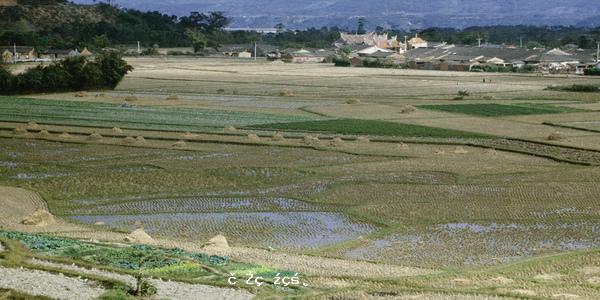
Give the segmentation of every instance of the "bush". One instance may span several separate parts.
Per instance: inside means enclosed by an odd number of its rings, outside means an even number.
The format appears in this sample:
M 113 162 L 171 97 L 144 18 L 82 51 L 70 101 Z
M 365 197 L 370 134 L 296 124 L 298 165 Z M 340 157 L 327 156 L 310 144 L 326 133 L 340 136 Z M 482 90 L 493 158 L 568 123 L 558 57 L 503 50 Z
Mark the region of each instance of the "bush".
M 90 60 L 81 56 L 69 58 L 46 67 L 42 66 L 38 66 L 30 69 L 23 73 L 15 76 L 3 68 L 0 68 L 0 94 L 11 94 L 45 92 L 76 91 L 94 89 L 115 88 L 125 75 L 133 69 L 116 53 L 106 53 L 97 56 L 95 60 Z
M 479 66 L 474 66 L 471 68 L 471 72 L 479 72 L 500 73 L 505 73 L 516 72 L 520 70 L 511 66 L 506 66 L 486 65 L 477 65 Z
M 371 58 L 366 58 L 368 59 L 363 60 L 363 65 L 364 67 L 373 68 L 399 68 L 399 66 L 395 64 L 391 61 L 386 59 L 382 59 L 376 58 L 375 59 Z
M 351 63 L 349 59 L 345 56 L 338 56 L 334 58 L 333 58 L 332 62 L 333 62 L 335 66 L 342 67 L 347 67 L 351 66 Z
M 0 84 L 1 90 L 7 89 L 8 90 L 12 90 L 13 88 L 14 81 L 14 77 L 4 66 L 0 64 Z
M 584 70 L 584 75 L 593 76 L 600 76 L 600 68 L 591 68 L 593 69 L 588 69 Z
M 144 49 L 140 54 L 143 56 L 155 56 L 160 54 L 157 48 L 152 47 L 150 48 Z
M 587 84 L 573 84 L 575 85 L 565 86 L 550 86 L 546 89 L 548 90 L 561 91 L 578 92 L 600 92 L 600 87 L 599 85 Z

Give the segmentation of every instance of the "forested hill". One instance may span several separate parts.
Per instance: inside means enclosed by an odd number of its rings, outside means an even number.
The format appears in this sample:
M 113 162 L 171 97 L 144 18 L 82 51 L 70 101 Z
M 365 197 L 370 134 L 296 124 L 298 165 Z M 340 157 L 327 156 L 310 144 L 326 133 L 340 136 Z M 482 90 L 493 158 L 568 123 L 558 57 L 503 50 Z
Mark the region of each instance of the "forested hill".
M 63 0 L 18 0 L 18 6 L 0 6 L 0 46 L 15 42 L 21 45 L 33 45 L 39 48 L 72 48 L 93 45 L 99 47 L 105 47 L 114 44 L 126 44 L 141 41 L 145 44 L 155 43 L 160 45 L 181 46 L 188 44 L 184 31 L 177 21 L 177 17 L 165 15 L 157 12 L 143 12 L 131 9 L 123 10 L 106 4 L 86 5 L 79 5 Z
M 354 27 L 357 16 L 364 16 L 368 21 L 368 28 L 373 29 L 378 26 L 401 30 L 434 27 L 443 27 L 464 28 L 474 26 L 517 25 L 556 26 L 574 26 L 593 27 L 600 26 L 600 7 L 597 0 L 427 0 L 299 0 L 292 1 L 272 0 L 169 0 L 154 1 L 139 0 L 111 0 L 119 5 L 145 10 L 158 10 L 172 14 L 184 15 L 191 10 L 210 11 L 222 11 L 232 18 L 232 27 L 271 27 L 281 22 L 289 28 L 297 29 L 326 26 Z M 74 0 L 78 2 L 90 2 L 94 0 Z
M 193 47 L 199 50 L 214 48 L 226 44 L 242 44 L 256 41 L 276 45 L 282 48 L 321 48 L 330 47 L 339 37 L 338 27 L 310 28 L 299 31 L 287 31 L 274 35 L 263 35 L 253 32 L 230 32 L 222 30 L 236 20 L 227 14 L 211 13 L 209 9 L 203 10 L 199 6 L 200 13 L 189 13 L 180 17 L 155 11 L 145 12 L 129 8 L 121 8 L 103 3 L 91 5 L 74 4 L 65 0 L 18 0 L 18 5 L 14 5 L 16 0 L 4 0 L 0 5 L 0 45 L 4 46 L 13 44 L 34 46 L 39 50 L 50 48 L 61 49 L 88 48 L 95 49 L 120 45 L 135 45 L 139 40 L 144 48 L 158 45 L 162 47 Z M 431 28 L 418 31 L 422 36 L 431 41 L 446 42 L 460 44 L 476 44 L 479 37 L 485 42 L 500 44 L 517 44 L 523 39 L 525 47 L 558 47 L 568 44 L 574 44 L 582 48 L 592 48 L 600 37 L 600 28 L 595 29 L 559 26 L 486 26 L 461 29 Z M 417 30 L 408 31 L 379 28 L 381 31 L 400 36 L 413 35 Z M 354 18 L 349 26 L 352 31 L 358 28 Z M 367 25 L 374 21 L 366 18 Z M 209 8 L 221 7 L 215 4 Z

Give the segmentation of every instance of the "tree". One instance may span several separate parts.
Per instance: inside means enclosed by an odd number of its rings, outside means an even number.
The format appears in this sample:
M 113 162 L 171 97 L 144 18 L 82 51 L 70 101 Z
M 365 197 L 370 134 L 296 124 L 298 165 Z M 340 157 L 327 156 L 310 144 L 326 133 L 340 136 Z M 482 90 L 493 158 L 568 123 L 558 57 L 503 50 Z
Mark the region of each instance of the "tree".
M 101 49 L 106 48 L 110 46 L 110 41 L 107 35 L 105 34 L 101 34 L 103 35 L 99 35 L 93 38 L 92 43 L 93 47 L 99 49 Z
M 0 91 L 9 91 L 13 90 L 14 77 L 5 67 L 1 62 L 0 65 Z
M 219 31 L 223 29 L 230 24 L 230 20 L 225 16 L 223 12 L 216 11 L 208 14 L 204 13 L 195 12 L 191 12 L 189 16 L 183 17 L 180 18 L 180 24 L 187 28 L 187 29 L 192 28 L 199 30 L 204 33 L 210 33 L 215 31 Z
M 366 32 L 365 26 L 366 22 L 366 21 L 365 17 L 359 17 L 358 19 L 357 34 L 365 34 Z
M 275 28 L 277 33 L 281 33 L 285 31 L 285 25 L 283 23 L 279 23 L 273 28 Z
M 199 53 L 204 52 L 207 46 L 208 42 L 206 36 L 202 33 L 200 31 L 188 28 L 185 33 L 187 37 L 190 42 L 195 53 Z

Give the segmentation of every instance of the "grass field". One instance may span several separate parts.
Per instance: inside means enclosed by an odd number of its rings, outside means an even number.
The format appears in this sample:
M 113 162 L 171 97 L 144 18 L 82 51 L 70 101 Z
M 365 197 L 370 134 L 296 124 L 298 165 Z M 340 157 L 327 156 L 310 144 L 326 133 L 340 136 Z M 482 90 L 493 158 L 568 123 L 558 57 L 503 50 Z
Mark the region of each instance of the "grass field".
M 189 268 L 189 255 L 164 249 L 144 248 L 142 252 L 169 264 L 152 266 L 145 274 L 214 285 L 225 284 L 223 272 L 253 269 L 266 273 L 300 268 L 313 275 L 304 277 L 310 285 L 309 290 L 251 289 L 258 296 L 323 299 L 373 299 L 399 297 L 413 299 L 595 299 L 600 297 L 599 217 L 600 133 L 595 132 L 600 99 L 597 94 L 545 90 L 549 85 L 596 84 L 598 79 L 576 77 L 339 68 L 324 64 L 278 64 L 202 58 L 180 58 L 174 59 L 130 58 L 136 70 L 125 78 L 116 91 L 83 97 L 67 94 L 0 97 L 0 185 L 18 187 L 41 193 L 52 213 L 92 232 L 123 234 L 142 224 L 153 237 L 196 246 L 221 233 L 238 249 L 234 257 L 244 265 L 218 266 L 201 269 Z M 115 252 L 110 245 L 92 246 L 69 240 L 61 251 L 49 253 L 31 249 L 32 255 L 49 255 L 79 263 L 111 265 Z M 127 94 L 139 97 L 128 107 L 121 106 Z M 93 240 L 86 230 L 64 233 Z M 462 100 L 452 100 L 461 89 L 471 94 Z M 71 246 L 75 243 L 93 254 L 90 258 Z M 93 131 L 103 135 L 96 140 L 89 136 Z M 169 94 L 177 94 L 178 100 L 165 100 Z M 122 251 L 131 255 L 133 245 Z M 0 289 L 0 295 L 12 292 Z
M 26 98 L 6 97 L 0 97 L 0 120 L 9 121 L 29 121 L 52 124 L 80 125 L 104 127 L 112 127 L 185 131 L 205 131 L 211 129 L 222 129 L 227 126 L 241 126 L 295 120 L 299 121 L 310 119 L 305 117 L 246 112 L 235 112 L 220 110 L 212 110 L 188 108 L 141 106 L 130 104 L 126 107 L 122 105 L 97 102 L 86 102 L 51 100 L 42 100 Z
M 446 129 L 415 125 L 373 120 L 347 119 L 339 119 L 335 120 L 309 121 L 301 122 L 279 123 L 274 123 L 250 126 L 250 128 L 255 128 L 277 130 L 283 130 L 311 132 L 319 132 L 350 135 L 398 136 L 407 137 L 423 137 L 446 138 L 482 138 L 486 137 L 485 135 Z
M 499 104 L 465 104 L 443 105 L 421 105 L 420 108 L 455 113 L 460 113 L 470 115 L 488 117 L 498 117 L 505 116 L 526 115 L 551 114 L 564 113 L 581 112 L 582 110 L 572 108 L 546 105 L 524 103 L 524 104 L 513 105 Z

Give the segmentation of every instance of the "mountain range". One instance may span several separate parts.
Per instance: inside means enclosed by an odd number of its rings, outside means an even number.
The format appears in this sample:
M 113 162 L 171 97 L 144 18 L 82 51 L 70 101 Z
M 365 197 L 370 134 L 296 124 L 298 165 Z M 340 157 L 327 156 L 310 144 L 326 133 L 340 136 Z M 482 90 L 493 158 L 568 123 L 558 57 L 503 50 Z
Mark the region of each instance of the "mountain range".
M 292 1 L 272 0 L 166 0 L 158 1 L 136 0 L 116 0 L 116 5 L 143 10 L 157 10 L 164 13 L 182 16 L 192 11 L 224 11 L 232 20 L 231 27 L 272 27 L 280 23 L 291 29 L 301 29 L 309 27 L 334 26 L 349 29 L 355 28 L 358 17 L 365 17 L 367 28 L 379 27 L 400 29 L 416 29 L 430 27 L 447 27 L 462 28 L 472 26 L 503 25 L 535 25 L 550 26 L 561 25 L 589 27 L 600 26 L 600 5 L 592 4 L 598 0 L 426 0 L 299 0 Z M 75 3 L 92 3 L 92 0 L 76 0 Z

